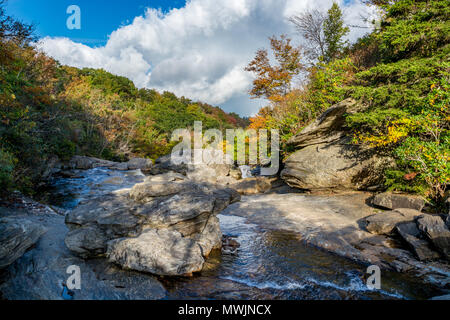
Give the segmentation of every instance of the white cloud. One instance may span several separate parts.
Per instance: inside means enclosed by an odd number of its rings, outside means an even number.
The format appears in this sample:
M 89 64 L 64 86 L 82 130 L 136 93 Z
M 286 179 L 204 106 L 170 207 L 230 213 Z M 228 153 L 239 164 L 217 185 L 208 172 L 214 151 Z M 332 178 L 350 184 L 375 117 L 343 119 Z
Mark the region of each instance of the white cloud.
M 244 115 L 254 114 L 263 103 L 252 101 L 246 95 L 251 85 L 252 76 L 243 69 L 253 57 L 256 50 L 268 45 L 267 37 L 284 33 L 299 40 L 288 20 L 290 16 L 309 8 L 327 9 L 331 6 L 333 0 L 190 0 L 183 8 L 174 9 L 164 14 L 156 9 L 147 9 L 145 15 L 136 17 L 131 24 L 119 28 L 111 34 L 105 47 L 92 48 L 72 41 L 66 38 L 45 38 L 40 42 L 39 47 L 62 63 L 72 66 L 102 68 L 113 73 L 125 76 L 133 80 L 138 87 L 146 87 L 171 91 L 177 94 L 216 105 L 221 105 L 225 110 L 237 112 Z M 352 24 L 362 24 L 359 14 L 372 15 L 374 10 L 356 1 L 341 0 L 341 7 L 345 7 L 346 20 Z M 354 40 L 368 30 L 353 29 L 349 38 Z

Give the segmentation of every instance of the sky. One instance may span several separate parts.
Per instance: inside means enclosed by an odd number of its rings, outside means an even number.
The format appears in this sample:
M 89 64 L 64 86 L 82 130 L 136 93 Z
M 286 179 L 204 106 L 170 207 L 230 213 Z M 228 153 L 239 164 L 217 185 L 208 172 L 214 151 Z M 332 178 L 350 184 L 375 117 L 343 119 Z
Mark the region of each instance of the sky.
M 244 116 L 254 115 L 266 102 L 260 99 L 250 99 L 248 94 L 254 76 L 243 69 L 253 58 L 258 49 L 268 47 L 268 36 L 286 34 L 293 39 L 294 44 L 301 44 L 302 40 L 288 20 L 290 16 L 311 9 L 328 10 L 334 0 L 126 0 L 7 0 L 7 13 L 27 23 L 34 23 L 40 40 L 36 46 L 62 63 L 77 67 L 102 68 L 112 73 L 130 78 L 137 87 L 155 88 L 159 91 L 171 91 L 178 95 L 219 106 L 227 112 L 235 112 Z M 348 24 L 364 26 L 361 16 L 375 17 L 375 10 L 357 0 L 338 0 Z M 66 22 L 71 15 L 66 12 L 69 5 L 77 5 L 80 9 L 81 30 L 68 29 Z M 370 29 L 352 28 L 348 40 L 354 41 Z

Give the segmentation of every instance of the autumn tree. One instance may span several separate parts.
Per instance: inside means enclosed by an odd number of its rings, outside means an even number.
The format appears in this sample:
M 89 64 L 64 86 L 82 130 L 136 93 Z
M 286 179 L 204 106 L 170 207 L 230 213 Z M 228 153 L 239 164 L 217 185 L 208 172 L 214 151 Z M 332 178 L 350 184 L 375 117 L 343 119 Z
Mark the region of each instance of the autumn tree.
M 324 60 L 328 62 L 336 58 L 339 54 L 344 48 L 345 44 L 344 37 L 349 33 L 349 29 L 344 23 L 342 12 L 338 4 L 334 2 L 331 8 L 329 9 L 327 17 L 324 21 L 323 25 L 325 40 L 327 47 L 324 57 Z
M 301 52 L 300 48 L 291 45 L 291 40 L 283 34 L 279 39 L 275 36 L 270 38 L 271 49 L 274 57 L 277 63 L 276 65 L 272 65 L 270 60 L 268 51 L 264 48 L 257 51 L 256 56 L 245 69 L 245 70 L 256 74 L 256 78 L 253 82 L 253 87 L 250 92 L 252 98 L 265 98 L 273 102 L 278 101 L 290 91 L 293 78 L 300 73 L 303 67 L 301 63 Z

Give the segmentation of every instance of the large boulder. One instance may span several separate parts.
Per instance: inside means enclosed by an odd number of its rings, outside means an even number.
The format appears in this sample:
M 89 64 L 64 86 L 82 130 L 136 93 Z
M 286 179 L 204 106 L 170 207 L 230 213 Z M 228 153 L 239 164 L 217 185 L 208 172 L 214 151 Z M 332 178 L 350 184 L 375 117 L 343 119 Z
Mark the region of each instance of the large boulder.
M 378 194 L 373 198 L 372 203 L 373 205 L 384 208 L 394 210 L 392 209 L 405 208 L 414 209 L 420 211 L 422 210 L 425 204 L 424 199 L 418 196 L 399 194 L 387 193 Z
M 433 260 L 437 259 L 441 256 L 431 248 L 429 244 L 426 240 L 421 239 L 421 233 L 417 226 L 415 222 L 408 222 L 396 225 L 396 231 L 400 236 L 407 244 L 411 250 L 416 256 L 419 260 L 424 261 Z
M 150 229 L 145 231 L 138 238 L 124 238 L 111 241 L 108 245 L 108 256 L 110 261 L 118 264 L 125 268 L 154 274 L 171 276 L 184 275 L 189 275 L 202 269 L 204 262 L 202 255 L 201 249 L 197 242 L 191 239 L 183 237 L 179 232 L 165 229 L 159 230 Z
M 401 223 L 414 221 L 415 218 L 421 215 L 421 212 L 411 209 L 396 209 L 396 210 L 385 212 L 380 213 L 370 216 L 365 219 L 366 223 L 366 229 L 371 233 L 381 235 L 383 234 L 386 235 L 392 234 L 396 226 Z
M 220 248 L 222 235 L 216 215 L 232 203 L 240 200 L 240 195 L 233 189 L 221 188 L 208 184 L 201 184 L 185 179 L 175 173 L 167 173 L 163 175 L 149 177 L 143 183 L 137 184 L 132 188 L 118 191 L 80 204 L 77 208 L 66 215 L 66 223 L 71 230 L 66 236 L 65 243 L 72 252 L 84 258 L 106 256 L 111 261 L 127 268 L 163 275 L 183 275 L 202 270 L 204 259 L 213 249 Z M 179 254 L 188 248 L 185 255 Z M 150 239 L 159 235 L 161 239 Z
M 292 187 L 311 190 L 320 189 L 360 190 L 376 187 L 381 183 L 383 170 L 394 165 L 393 159 L 381 155 L 372 148 L 366 146 L 353 144 L 351 135 L 344 130 L 345 115 L 359 111 L 363 108 L 352 99 L 347 99 L 329 109 L 314 122 L 288 141 L 289 144 L 299 149 L 288 158 L 285 164 L 285 168 L 281 173 L 281 177 Z
M 441 217 L 437 215 L 430 215 L 426 214 L 421 216 L 417 219 L 417 223 L 418 227 L 426 236 L 433 244 L 444 256 L 446 258 L 450 261 L 450 231 L 446 225 Z
M 7 267 L 22 256 L 29 248 L 33 246 L 46 231 L 46 228 L 42 226 L 24 218 L 17 219 L 15 218 L 0 218 L 0 269 Z

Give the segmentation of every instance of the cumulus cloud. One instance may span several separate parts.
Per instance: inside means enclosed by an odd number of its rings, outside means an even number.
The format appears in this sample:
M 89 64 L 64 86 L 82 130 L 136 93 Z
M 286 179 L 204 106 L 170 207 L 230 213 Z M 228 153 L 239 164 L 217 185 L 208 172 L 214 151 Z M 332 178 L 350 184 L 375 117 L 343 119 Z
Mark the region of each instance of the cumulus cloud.
M 112 32 L 105 46 L 94 48 L 63 38 L 44 38 L 37 46 L 62 63 L 77 67 L 103 68 L 112 73 L 128 77 L 139 87 L 145 87 L 171 91 L 179 95 L 221 106 L 227 111 L 248 115 L 254 114 L 264 102 L 251 100 L 247 95 L 252 81 L 252 75 L 244 71 L 244 67 L 251 61 L 256 50 L 268 45 L 267 37 L 272 35 L 287 34 L 300 42 L 299 38 L 288 21 L 289 17 L 306 9 L 323 9 L 331 7 L 332 0 L 190 0 L 183 8 L 173 9 L 166 13 L 150 8 L 146 9 L 145 14 L 135 18 L 131 24 L 123 26 Z M 360 16 L 374 16 L 373 9 L 355 0 L 341 0 L 348 23 L 363 25 Z M 368 30 L 356 28 L 350 33 L 349 40 L 354 40 Z

